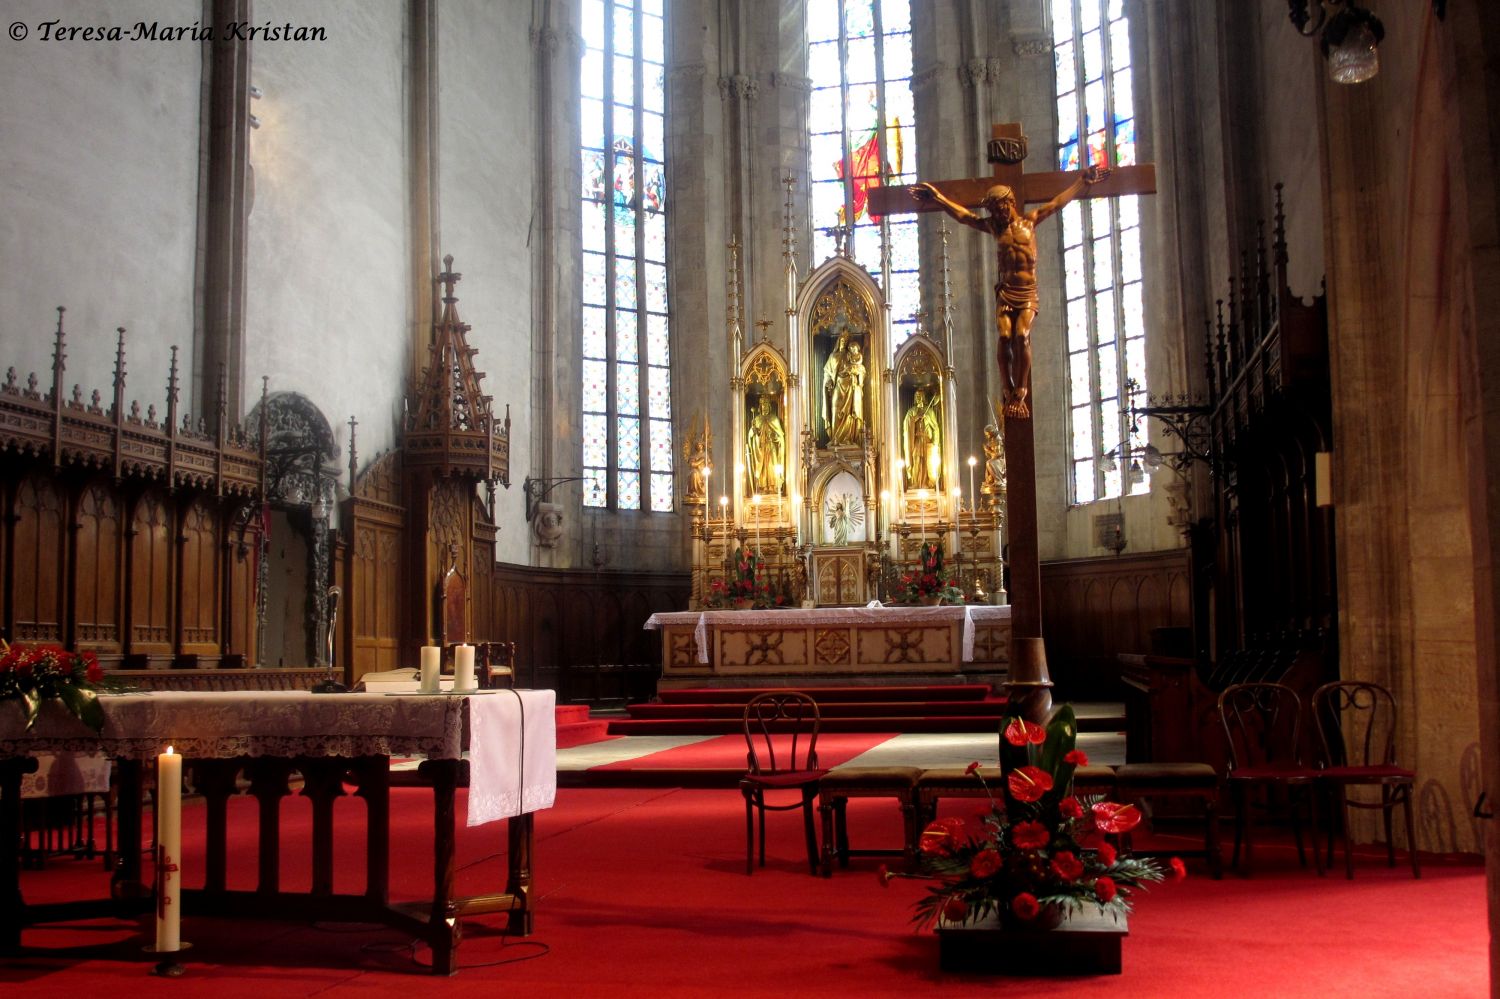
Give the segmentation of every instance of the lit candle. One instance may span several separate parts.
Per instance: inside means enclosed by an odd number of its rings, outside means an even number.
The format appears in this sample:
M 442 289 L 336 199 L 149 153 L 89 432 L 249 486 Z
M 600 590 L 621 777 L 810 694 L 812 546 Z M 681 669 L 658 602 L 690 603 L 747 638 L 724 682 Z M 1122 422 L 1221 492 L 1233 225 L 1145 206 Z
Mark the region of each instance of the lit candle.
M 471 691 L 476 690 L 474 649 L 473 645 L 461 644 L 455 648 L 455 678 L 454 687 L 455 691 Z
M 794 545 L 800 545 L 801 523 L 801 496 L 794 493 L 790 497 L 792 508 L 792 518 L 794 526 Z
M 436 693 L 440 688 L 440 667 L 441 651 L 438 646 L 424 645 L 420 651 L 420 693 Z
M 755 494 L 751 496 L 750 516 L 754 521 L 755 553 L 758 558 L 759 555 L 759 517 L 757 508 L 761 498 L 759 494 Z
M 894 467 L 896 475 L 896 484 L 898 488 L 904 491 L 905 487 L 904 474 L 905 460 L 897 458 L 894 463 Z
M 728 523 L 727 505 L 728 501 L 727 496 L 721 495 L 719 502 L 721 510 L 721 521 L 727 533 Z
M 960 554 L 959 539 L 959 527 L 958 522 L 962 509 L 962 493 L 960 487 L 954 486 L 951 491 L 953 501 L 954 541 L 952 550 L 955 558 Z
M 892 558 L 896 556 L 895 543 L 895 533 L 891 529 L 890 513 L 889 508 L 891 494 L 889 490 L 882 490 L 879 495 L 880 503 L 880 517 L 884 524 L 884 528 L 890 536 L 889 543 Z M 877 522 L 877 533 L 881 527 L 880 522 Z
M 968 457 L 967 462 L 969 473 L 970 488 L 969 492 L 970 498 L 970 511 L 974 512 L 977 494 L 975 490 L 974 482 L 975 468 L 977 464 L 977 458 L 972 455 Z
M 182 759 L 169 745 L 166 752 L 157 756 L 157 783 L 155 801 L 157 829 L 156 884 L 157 907 L 155 948 L 158 953 L 176 952 L 181 949 L 180 929 L 181 865 L 181 813 Z
M 924 489 L 917 490 L 919 522 L 919 542 L 925 545 L 925 501 L 928 491 Z

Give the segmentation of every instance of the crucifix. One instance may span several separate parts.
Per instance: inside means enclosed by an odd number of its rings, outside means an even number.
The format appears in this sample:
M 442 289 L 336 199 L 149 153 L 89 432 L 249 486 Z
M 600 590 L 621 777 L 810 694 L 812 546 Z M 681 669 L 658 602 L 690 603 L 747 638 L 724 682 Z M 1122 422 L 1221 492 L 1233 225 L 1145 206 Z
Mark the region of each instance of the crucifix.
M 1004 398 L 998 417 L 1002 421 L 1008 466 L 1007 515 L 1012 608 L 1012 678 L 1032 672 L 1046 678 L 1045 661 L 1040 652 L 1041 624 L 1039 562 L 1037 544 L 1035 470 L 1029 340 L 1030 323 L 1036 312 L 1035 247 L 1031 227 L 1075 197 L 1089 198 L 1156 193 L 1154 165 L 1121 166 L 1111 170 L 1023 172 L 1028 143 L 1018 123 L 994 124 L 986 155 L 992 166 L 992 176 L 942 181 L 910 187 L 883 187 L 870 190 L 869 211 L 876 215 L 943 210 L 965 224 L 995 235 L 999 268 L 996 301 L 997 348 Z M 988 218 L 972 211 L 980 206 L 990 210 Z M 1042 203 L 1038 210 L 1027 212 L 1027 203 Z

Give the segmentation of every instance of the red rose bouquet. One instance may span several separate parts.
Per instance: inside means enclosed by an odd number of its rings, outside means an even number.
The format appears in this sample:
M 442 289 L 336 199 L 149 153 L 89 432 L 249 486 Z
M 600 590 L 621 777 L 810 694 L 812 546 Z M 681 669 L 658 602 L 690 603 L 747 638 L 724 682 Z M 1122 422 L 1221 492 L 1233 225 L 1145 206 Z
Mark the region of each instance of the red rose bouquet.
M 943 545 L 941 541 L 930 541 L 922 544 L 917 566 L 899 577 L 893 597 L 896 602 L 907 603 L 918 603 L 924 600 L 946 604 L 963 604 L 964 595 L 945 566 Z
M 915 922 L 925 927 L 939 918 L 958 925 L 978 921 L 993 913 L 1007 924 L 1053 925 L 1064 914 L 1094 903 L 1102 912 L 1127 913 L 1133 895 L 1148 883 L 1163 880 L 1163 870 L 1150 860 L 1124 857 L 1109 839 L 1130 831 L 1142 818 L 1135 806 L 1107 801 L 1098 796 L 1077 797 L 1072 790 L 1074 770 L 1088 760 L 1076 747 L 1077 724 L 1070 706 L 1056 711 L 1045 727 L 1015 717 L 1007 721 L 1001 741 L 1001 788 L 998 796 L 985 784 L 992 805 L 976 826 L 961 818 L 942 818 L 925 828 L 919 846 L 924 875 L 940 882 L 916 903 Z M 977 761 L 968 769 L 984 784 Z M 1181 861 L 1173 862 L 1173 873 L 1180 871 Z
M 0 641 L 0 700 L 18 700 L 27 721 L 28 730 L 36 723 L 43 699 L 58 698 L 73 715 L 97 733 L 102 729 L 105 718 L 95 692 L 103 685 L 104 674 L 93 652 L 71 652 L 53 645 L 23 645 L 7 646 Z

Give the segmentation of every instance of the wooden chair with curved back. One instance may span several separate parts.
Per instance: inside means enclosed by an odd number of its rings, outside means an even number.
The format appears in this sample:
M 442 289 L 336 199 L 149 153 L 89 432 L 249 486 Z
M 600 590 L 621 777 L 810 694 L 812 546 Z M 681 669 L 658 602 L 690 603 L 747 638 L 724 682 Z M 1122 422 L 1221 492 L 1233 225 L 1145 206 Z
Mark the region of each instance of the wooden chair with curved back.
M 821 721 L 817 703 L 810 695 L 797 691 L 773 691 L 754 696 L 746 705 L 742 716 L 747 748 L 748 770 L 739 784 L 745 803 L 747 848 L 746 874 L 754 873 L 758 817 L 759 865 L 765 866 L 765 812 L 802 809 L 808 862 L 811 874 L 819 874 L 819 854 L 814 818 L 814 803 L 826 768 L 819 769 L 816 748 Z M 799 800 L 775 804 L 767 803 L 767 793 L 796 792 Z
M 1408 848 L 1413 877 L 1420 878 L 1412 812 L 1415 772 L 1397 765 L 1395 757 L 1396 703 L 1393 695 L 1383 686 L 1369 681 L 1341 681 L 1324 684 L 1313 693 L 1312 708 L 1324 755 L 1324 765 L 1319 772 L 1320 783 L 1336 791 L 1343 831 L 1346 877 L 1353 878 L 1349 817 L 1351 808 L 1382 809 L 1389 867 L 1396 864 L 1391 814 L 1396 805 L 1403 805 Z M 1380 801 L 1349 800 L 1349 786 L 1379 787 Z M 1328 844 L 1328 862 L 1332 864 L 1332 830 L 1330 826 Z
M 1306 864 L 1297 799 L 1307 797 L 1314 836 L 1313 857 L 1316 871 L 1323 873 L 1316 841 L 1317 815 L 1315 786 L 1320 772 L 1302 762 L 1301 739 L 1302 701 L 1294 689 L 1280 683 L 1254 682 L 1229 685 L 1218 697 L 1218 711 L 1228 743 L 1228 769 L 1225 780 L 1235 799 L 1236 829 L 1232 864 L 1239 866 L 1241 841 L 1245 844 L 1242 872 L 1248 873 L 1252 850 L 1251 826 L 1252 794 L 1256 789 L 1266 790 L 1269 804 L 1271 790 L 1278 788 L 1286 791 L 1300 864 Z

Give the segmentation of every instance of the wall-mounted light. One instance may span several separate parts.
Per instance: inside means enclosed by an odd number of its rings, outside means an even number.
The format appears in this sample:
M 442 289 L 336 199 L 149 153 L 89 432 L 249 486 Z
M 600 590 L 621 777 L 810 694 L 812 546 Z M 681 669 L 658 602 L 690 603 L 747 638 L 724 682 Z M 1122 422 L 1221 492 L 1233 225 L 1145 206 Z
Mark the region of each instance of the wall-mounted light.
M 1290 20 L 1301 34 L 1308 37 L 1318 35 L 1331 80 L 1340 83 L 1351 84 L 1363 82 L 1374 77 L 1379 71 L 1378 47 L 1384 36 L 1383 24 L 1373 13 L 1350 0 L 1288 0 Z

